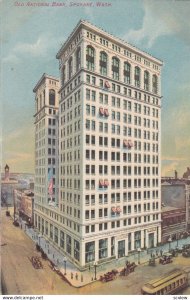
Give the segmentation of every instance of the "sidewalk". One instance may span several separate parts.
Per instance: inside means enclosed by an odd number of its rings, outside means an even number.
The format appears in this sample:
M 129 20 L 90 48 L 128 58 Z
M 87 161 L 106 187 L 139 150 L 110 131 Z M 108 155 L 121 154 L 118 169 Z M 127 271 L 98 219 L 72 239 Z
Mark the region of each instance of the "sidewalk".
M 45 239 L 45 237 L 37 233 L 33 228 L 29 228 L 26 226 L 24 221 L 22 221 L 22 228 L 29 237 L 36 243 L 40 246 L 47 255 L 49 260 L 55 265 L 55 270 L 61 273 L 63 278 L 71 285 L 75 287 L 81 287 L 92 283 L 98 279 L 102 275 L 103 275 L 109 271 L 116 269 L 119 271 L 125 267 L 126 261 L 135 262 L 138 267 L 138 263 L 140 260 L 140 265 L 147 264 L 151 257 L 151 253 L 155 255 L 156 259 L 158 259 L 160 255 L 160 250 L 163 252 L 168 252 L 169 248 L 169 244 L 168 243 L 158 247 L 146 250 L 143 250 L 139 253 L 136 252 L 129 254 L 129 256 L 124 257 L 96 266 L 96 280 L 95 277 L 95 269 L 93 263 L 86 271 L 79 271 L 75 265 L 67 258 L 56 249 L 50 242 Z M 178 240 L 178 247 L 181 247 L 185 244 L 190 244 L 190 237 L 186 238 L 187 239 Z M 177 241 L 173 241 L 170 245 L 171 249 L 177 247 Z

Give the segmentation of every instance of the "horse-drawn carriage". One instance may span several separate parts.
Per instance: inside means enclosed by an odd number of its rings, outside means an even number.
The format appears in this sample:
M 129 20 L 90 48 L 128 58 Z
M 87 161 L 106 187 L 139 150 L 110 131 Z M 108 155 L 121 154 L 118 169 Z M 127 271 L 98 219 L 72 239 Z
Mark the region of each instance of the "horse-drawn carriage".
M 127 261 L 126 263 L 126 267 L 121 270 L 120 272 L 120 276 L 126 276 L 130 274 L 132 272 L 134 272 L 135 268 L 137 265 L 136 266 L 135 262 L 130 263 L 130 262 Z
M 42 269 L 43 267 L 42 263 L 41 262 L 39 257 L 37 256 L 32 256 L 31 259 L 32 264 L 35 269 Z
M 113 270 L 110 272 L 105 273 L 103 276 L 100 276 L 100 281 L 105 282 L 111 281 L 115 279 L 118 272 L 117 270 Z

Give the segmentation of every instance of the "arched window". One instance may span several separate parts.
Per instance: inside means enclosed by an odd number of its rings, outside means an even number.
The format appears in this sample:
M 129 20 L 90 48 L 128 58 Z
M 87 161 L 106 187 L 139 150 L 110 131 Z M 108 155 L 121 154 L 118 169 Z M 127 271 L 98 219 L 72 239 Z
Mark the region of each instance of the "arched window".
M 125 82 L 129 84 L 130 84 L 130 83 L 131 79 L 130 81 L 131 75 L 131 65 L 129 63 L 125 62 L 124 65 L 124 82 Z
M 81 67 L 81 51 L 80 47 L 79 47 L 76 52 L 76 71 L 78 71 Z
M 155 75 L 153 75 L 152 80 L 152 89 L 153 93 L 157 94 L 158 92 L 158 77 Z
M 62 71 L 62 85 L 66 84 L 65 83 L 66 76 L 65 71 L 65 66 L 63 66 Z
M 94 71 L 95 67 L 95 51 L 93 47 L 89 46 L 87 46 L 86 51 L 86 66 L 88 70 L 93 71 Z
M 140 68 L 139 67 L 135 67 L 135 76 L 134 74 L 135 78 L 134 77 L 135 80 L 135 85 L 136 87 L 140 87 Z
M 107 75 L 107 54 L 104 52 L 100 52 L 100 74 L 105 75 Z
M 149 91 L 149 73 L 150 72 L 146 71 L 144 73 L 144 90 Z
M 51 89 L 49 91 L 49 105 L 55 106 L 55 90 Z
M 115 57 L 113 57 L 112 60 L 112 78 L 118 80 L 119 80 L 119 59 Z
M 69 68 L 68 67 L 69 76 L 69 80 L 72 76 L 73 72 L 73 61 L 72 56 L 69 60 L 68 66 Z

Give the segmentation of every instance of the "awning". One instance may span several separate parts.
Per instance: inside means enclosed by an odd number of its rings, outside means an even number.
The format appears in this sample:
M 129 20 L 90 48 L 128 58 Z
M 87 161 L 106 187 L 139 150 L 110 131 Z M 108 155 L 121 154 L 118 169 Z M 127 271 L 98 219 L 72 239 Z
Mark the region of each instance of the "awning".
M 109 186 L 109 184 L 108 180 L 105 180 L 104 182 L 104 186 Z
M 105 81 L 105 86 L 106 88 L 110 88 L 110 85 L 108 81 Z
M 125 140 L 124 139 L 123 144 L 125 147 L 128 147 L 128 142 L 129 141 Z
M 133 144 L 131 140 L 128 140 L 128 145 L 129 147 L 133 147 Z
M 100 180 L 99 183 L 100 186 L 104 186 L 104 181 L 102 180 Z
M 101 107 L 100 106 L 99 111 L 100 115 L 104 115 L 104 109 Z
M 105 116 L 109 116 L 109 114 L 108 109 L 104 109 L 104 114 Z
M 118 206 L 117 208 L 116 206 L 116 210 L 119 214 L 121 212 L 121 208 Z

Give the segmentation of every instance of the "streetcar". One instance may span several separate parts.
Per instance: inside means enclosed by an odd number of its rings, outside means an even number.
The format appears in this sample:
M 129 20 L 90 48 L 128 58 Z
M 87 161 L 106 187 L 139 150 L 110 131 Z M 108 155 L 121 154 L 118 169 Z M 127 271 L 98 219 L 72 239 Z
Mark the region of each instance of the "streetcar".
M 141 292 L 144 295 L 168 295 L 175 294 L 179 291 L 188 286 L 188 273 L 183 270 L 177 269 L 176 269 L 165 275 L 165 276 L 152 280 L 147 283 L 142 287 Z

